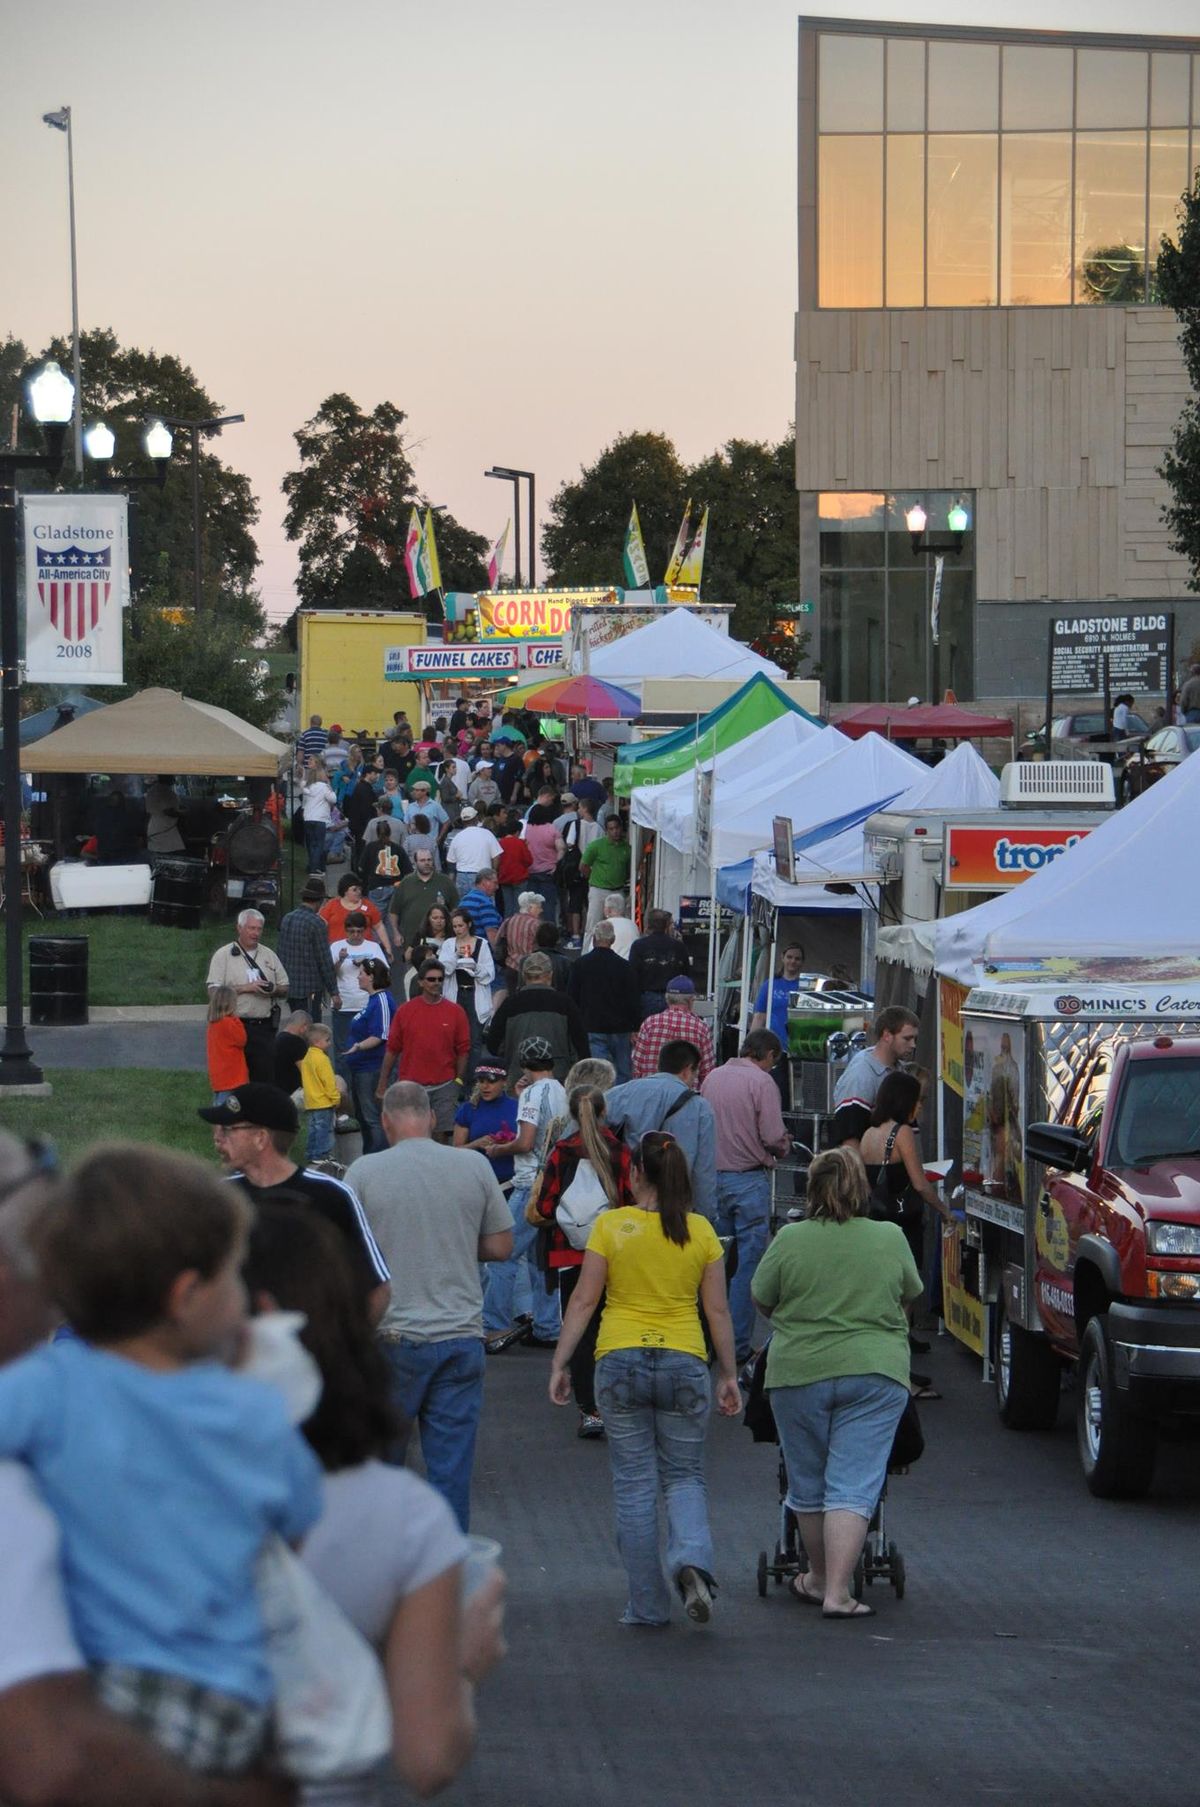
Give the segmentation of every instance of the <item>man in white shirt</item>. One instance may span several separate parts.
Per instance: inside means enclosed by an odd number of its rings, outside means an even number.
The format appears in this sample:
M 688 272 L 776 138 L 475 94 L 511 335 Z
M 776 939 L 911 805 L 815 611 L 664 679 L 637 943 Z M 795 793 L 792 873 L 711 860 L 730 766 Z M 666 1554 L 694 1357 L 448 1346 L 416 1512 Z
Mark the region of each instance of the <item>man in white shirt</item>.
M 377 959 L 390 967 L 390 958 L 379 943 L 368 936 L 366 920 L 359 912 L 352 912 L 346 917 L 344 937 L 333 942 L 330 948 L 338 989 L 338 1002 L 333 1018 L 334 1049 L 339 1056 L 347 1045 L 350 1021 L 366 1006 L 366 995 L 359 985 L 359 969 L 366 960 Z
M 478 813 L 472 806 L 465 806 L 461 812 L 462 827 L 449 839 L 445 861 L 455 869 L 459 897 L 463 896 L 473 887 L 479 874 L 492 871 L 502 852 L 500 843 L 492 833 L 479 822 Z
M 625 914 L 625 904 L 623 896 L 618 893 L 612 893 L 606 898 L 603 908 L 603 919 L 609 923 L 614 932 L 613 951 L 622 958 L 627 960 L 634 942 L 641 934 L 634 920 Z M 584 954 L 592 950 L 593 939 L 590 933 L 584 941 Z

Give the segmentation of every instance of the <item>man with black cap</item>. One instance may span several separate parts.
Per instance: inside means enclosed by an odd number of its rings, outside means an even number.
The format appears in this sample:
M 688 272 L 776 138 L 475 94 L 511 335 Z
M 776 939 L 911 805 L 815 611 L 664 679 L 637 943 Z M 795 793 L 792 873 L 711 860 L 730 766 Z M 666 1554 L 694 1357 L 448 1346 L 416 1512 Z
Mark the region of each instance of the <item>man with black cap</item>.
M 272 1085 L 251 1083 L 232 1090 L 221 1105 L 201 1108 L 198 1115 L 212 1126 L 216 1155 L 231 1177 L 254 1198 L 298 1205 L 307 1204 L 331 1222 L 347 1241 L 356 1278 L 365 1298 L 370 1323 L 378 1323 L 391 1297 L 390 1274 L 355 1192 L 345 1183 L 313 1168 L 299 1168 L 289 1154 L 299 1126 L 297 1110 L 290 1098 Z
M 288 1002 L 290 1012 L 305 1012 L 315 1024 L 321 1022 L 321 1006 L 325 997 L 336 998 L 338 986 L 331 953 L 329 931 L 318 913 L 328 900 L 324 880 L 314 874 L 305 881 L 298 906 L 283 916 L 278 933 L 278 952 L 289 981 Z

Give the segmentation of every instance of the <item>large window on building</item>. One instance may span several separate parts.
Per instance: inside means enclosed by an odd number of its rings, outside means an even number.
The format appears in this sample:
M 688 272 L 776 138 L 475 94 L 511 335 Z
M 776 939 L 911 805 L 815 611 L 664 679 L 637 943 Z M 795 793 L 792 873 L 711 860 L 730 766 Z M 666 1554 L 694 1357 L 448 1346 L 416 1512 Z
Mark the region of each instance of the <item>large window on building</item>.
M 1122 305 L 1154 299 L 1154 268 L 1161 238 L 1177 232 L 1179 201 L 1200 158 L 1200 55 L 1166 51 L 822 32 L 817 56 L 818 296 L 821 307 L 968 307 L 1000 305 Z
M 821 576 L 821 667 L 828 695 L 832 701 L 907 701 L 909 697 L 938 701 L 948 687 L 962 700 L 974 696 L 974 496 L 970 492 L 910 491 L 895 495 L 838 491 L 819 495 L 819 545 Z M 916 503 L 925 511 L 926 525 L 921 548 L 915 553 L 907 515 Z M 953 550 L 951 509 L 963 508 L 967 523 L 958 553 Z M 944 557 L 940 591 L 934 611 L 937 555 Z

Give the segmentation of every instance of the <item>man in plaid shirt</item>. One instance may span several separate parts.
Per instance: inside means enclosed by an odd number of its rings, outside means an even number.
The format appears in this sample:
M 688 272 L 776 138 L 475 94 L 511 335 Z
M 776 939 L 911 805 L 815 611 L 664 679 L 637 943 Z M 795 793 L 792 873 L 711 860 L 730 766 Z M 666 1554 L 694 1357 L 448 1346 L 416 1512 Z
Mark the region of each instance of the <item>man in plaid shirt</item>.
M 278 936 L 279 958 L 288 974 L 288 1004 L 291 1012 L 304 1011 L 318 1024 L 321 1020 L 321 1007 L 324 997 L 336 998 L 338 990 L 327 926 L 318 913 L 327 900 L 324 882 L 319 876 L 307 880 L 301 892 L 299 905 L 281 919 Z
M 647 1018 L 638 1031 L 633 1049 L 632 1068 L 634 1080 L 657 1074 L 660 1054 L 666 1043 L 679 1040 L 690 1042 L 700 1051 L 701 1061 L 697 1083 L 702 1084 L 714 1067 L 713 1041 L 710 1026 L 694 1014 L 695 985 L 691 978 L 680 974 L 669 982 L 666 989 L 667 1005 L 664 1010 Z

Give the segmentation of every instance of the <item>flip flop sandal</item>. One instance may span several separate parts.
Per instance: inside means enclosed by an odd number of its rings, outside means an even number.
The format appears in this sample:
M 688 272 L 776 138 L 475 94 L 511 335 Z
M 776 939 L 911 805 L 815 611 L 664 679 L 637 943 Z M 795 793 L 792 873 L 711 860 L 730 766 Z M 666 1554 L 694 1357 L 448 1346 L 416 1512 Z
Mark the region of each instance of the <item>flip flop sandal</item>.
M 809 1592 L 804 1583 L 806 1571 L 796 1575 L 789 1583 L 789 1590 L 794 1600 L 801 1604 L 820 1606 L 822 1602 L 822 1597 Z
M 843 1611 L 839 1610 L 829 1611 L 823 1610 L 822 1616 L 826 1622 L 861 1619 L 875 1615 L 875 1609 L 863 1602 L 857 1602 L 850 1611 Z

